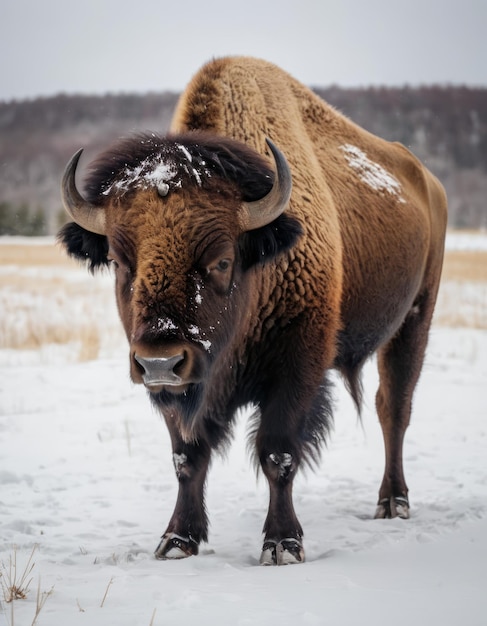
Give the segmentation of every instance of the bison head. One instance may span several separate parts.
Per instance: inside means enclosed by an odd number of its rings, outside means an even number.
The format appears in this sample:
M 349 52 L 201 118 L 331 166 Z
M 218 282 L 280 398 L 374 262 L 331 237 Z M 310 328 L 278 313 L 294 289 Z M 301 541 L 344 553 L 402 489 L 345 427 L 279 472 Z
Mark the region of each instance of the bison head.
M 144 135 L 119 143 L 92 164 L 82 196 L 75 185 L 75 174 L 81 151 L 72 158 L 63 176 L 62 193 L 65 208 L 74 221 L 60 230 L 59 239 L 71 255 L 87 263 L 91 271 L 111 264 L 115 273 L 118 310 L 130 345 L 130 369 L 133 382 L 144 384 L 162 405 L 177 401 L 193 404 L 203 394 L 217 362 L 228 359 L 228 349 L 239 330 L 256 312 L 253 307 L 259 296 L 256 278 L 270 261 L 294 244 L 301 231 L 299 222 L 284 213 L 291 195 L 291 175 L 285 158 L 272 143 L 268 142 L 275 164 L 275 173 L 266 160 L 248 147 L 231 139 L 192 134 L 167 137 Z

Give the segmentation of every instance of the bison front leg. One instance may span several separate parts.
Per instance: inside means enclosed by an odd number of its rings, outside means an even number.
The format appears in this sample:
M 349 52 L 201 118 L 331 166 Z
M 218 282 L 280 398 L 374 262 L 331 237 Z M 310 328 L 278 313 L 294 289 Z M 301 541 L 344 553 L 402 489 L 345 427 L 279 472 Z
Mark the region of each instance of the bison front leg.
M 260 560 L 261 565 L 282 565 L 299 563 L 304 561 L 304 552 L 302 542 L 303 531 L 295 513 L 292 498 L 292 487 L 297 465 L 292 453 L 286 452 L 266 452 L 261 458 L 261 466 L 269 484 L 270 496 L 268 514 L 264 526 L 265 537 Z
M 257 456 L 269 486 L 269 509 L 264 525 L 264 541 L 260 562 L 264 565 L 281 565 L 302 563 L 305 559 L 303 545 L 303 531 L 294 509 L 293 500 L 293 485 L 298 469 L 302 464 L 318 457 L 320 445 L 326 438 L 332 419 L 331 402 L 329 386 L 320 364 L 322 353 L 319 342 L 315 339 L 311 347 L 306 345 L 300 349 L 300 335 L 292 334 L 284 337 L 285 348 L 279 362 L 280 368 L 266 367 L 260 400 L 260 421 L 255 440 Z M 292 382 L 290 385 L 286 372 L 292 372 Z M 299 362 L 297 354 L 307 355 Z M 287 346 L 292 346 L 292 354 L 287 351 Z M 312 352 L 317 346 L 318 354 Z
M 210 446 L 204 441 L 193 444 L 186 444 L 172 427 L 170 429 L 173 445 L 173 458 L 174 466 L 179 485 L 177 500 L 173 514 L 166 530 L 155 552 L 156 559 L 179 559 L 198 554 L 200 542 L 208 540 L 208 520 L 204 500 L 205 482 L 211 454 Z

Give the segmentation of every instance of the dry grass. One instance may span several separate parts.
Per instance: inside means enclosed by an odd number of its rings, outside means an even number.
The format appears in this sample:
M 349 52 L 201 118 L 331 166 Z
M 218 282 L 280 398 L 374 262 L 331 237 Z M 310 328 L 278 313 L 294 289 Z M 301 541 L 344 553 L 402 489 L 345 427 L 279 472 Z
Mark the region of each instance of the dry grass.
M 467 327 L 481 329 L 487 329 L 487 251 L 481 250 L 448 250 L 445 256 L 442 278 L 435 313 L 434 324 L 438 326 L 451 327 Z
M 441 285 L 436 308 L 434 323 L 439 326 L 456 327 L 466 327 L 482 329 L 487 329 L 487 250 L 451 250 L 446 252 Z
M 23 240 L 0 244 L 0 349 L 40 350 L 53 345 L 65 347 L 73 360 L 89 360 L 125 346 L 125 340 L 116 310 L 112 279 L 108 274 L 92 277 L 85 269 L 67 257 L 57 245 Z M 453 251 L 446 252 L 443 274 L 434 323 L 441 326 L 487 328 L 487 251 Z
M 98 354 L 100 347 L 100 335 L 97 320 L 93 320 L 93 310 L 89 311 L 89 302 L 98 297 L 104 301 L 113 294 L 107 292 L 106 286 L 95 281 L 91 284 L 87 280 L 70 280 L 70 273 L 63 274 L 45 275 L 41 272 L 30 275 L 3 276 L 0 301 L 5 307 L 6 316 L 0 315 L 0 347 L 19 349 L 37 349 L 44 344 L 66 344 L 72 342 L 79 343 L 82 348 L 81 360 L 95 358 Z M 93 309 L 98 309 L 95 302 Z
M 42 243 L 38 244 L 20 243 L 14 240 L 10 243 L 3 243 L 0 246 L 0 265 L 15 265 L 23 267 L 28 266 L 71 266 L 72 262 L 62 250 L 60 247 L 53 243 L 52 245 Z
M 445 282 L 455 281 L 462 282 L 468 281 L 470 282 L 487 283 L 487 251 L 461 251 L 453 250 L 446 252 L 443 270 L 442 280 Z
M 85 269 L 69 258 L 54 244 L 31 244 L 27 243 L 0 243 L 0 349 L 38 350 L 47 346 L 63 346 L 69 349 L 72 360 L 90 360 L 98 357 L 103 350 L 109 350 L 125 341 L 118 318 L 113 293 L 113 280 L 107 273 L 93 277 Z

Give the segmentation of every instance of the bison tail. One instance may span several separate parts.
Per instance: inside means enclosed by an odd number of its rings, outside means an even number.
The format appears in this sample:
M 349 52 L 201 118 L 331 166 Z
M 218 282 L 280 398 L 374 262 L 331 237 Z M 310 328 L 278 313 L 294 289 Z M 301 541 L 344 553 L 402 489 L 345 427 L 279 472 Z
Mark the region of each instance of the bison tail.
M 343 377 L 346 389 L 351 395 L 357 411 L 359 419 L 361 419 L 362 415 L 363 392 L 362 377 L 362 368 L 363 362 L 359 365 L 349 366 L 350 367 L 345 366 L 340 368 L 340 372 Z

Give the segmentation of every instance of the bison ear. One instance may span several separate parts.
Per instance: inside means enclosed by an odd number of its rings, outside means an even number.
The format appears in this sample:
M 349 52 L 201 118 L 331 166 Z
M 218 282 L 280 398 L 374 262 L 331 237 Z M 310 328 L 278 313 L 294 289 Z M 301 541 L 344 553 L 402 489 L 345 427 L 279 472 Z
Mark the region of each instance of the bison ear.
M 302 226 L 298 220 L 283 213 L 279 217 L 269 224 L 259 229 L 244 232 L 240 237 L 239 242 L 239 246 L 243 269 L 246 270 L 256 264 L 264 264 L 273 259 L 278 255 L 292 248 L 303 233 Z
M 81 261 L 87 263 L 89 271 L 93 273 L 98 269 L 108 266 L 109 262 L 107 257 L 108 251 L 108 241 L 105 236 L 93 233 L 86 230 L 74 222 L 65 225 L 59 232 L 57 236 L 57 240 L 66 250 L 68 255 Z

